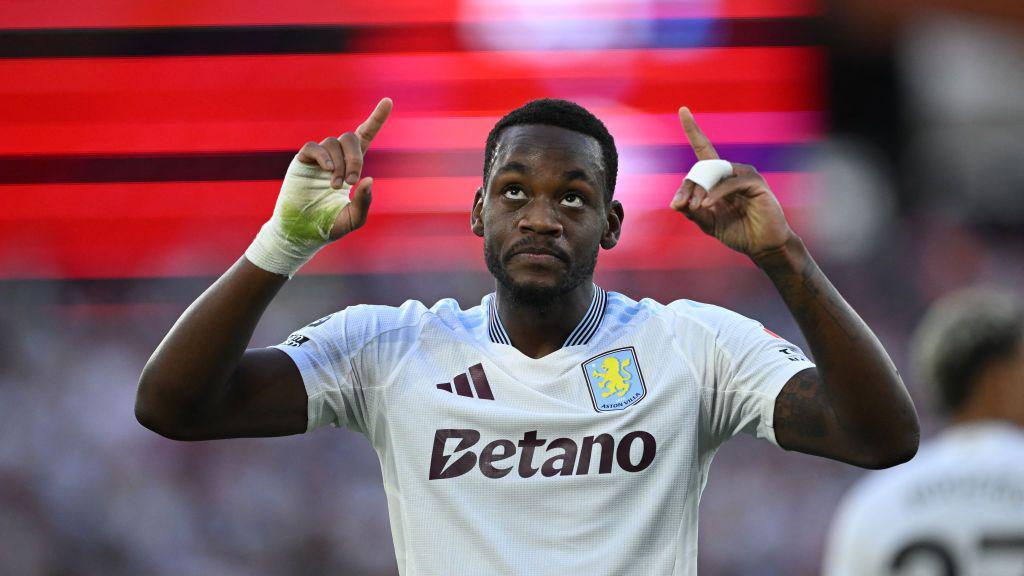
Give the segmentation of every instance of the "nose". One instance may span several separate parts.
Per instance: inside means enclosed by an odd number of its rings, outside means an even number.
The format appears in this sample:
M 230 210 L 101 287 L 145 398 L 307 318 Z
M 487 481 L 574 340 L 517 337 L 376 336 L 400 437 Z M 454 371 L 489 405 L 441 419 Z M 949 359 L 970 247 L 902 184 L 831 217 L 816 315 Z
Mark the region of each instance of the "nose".
M 560 220 L 557 207 L 552 205 L 550 201 L 543 196 L 539 195 L 526 204 L 521 210 L 518 227 L 522 233 L 531 232 L 538 235 L 547 235 L 560 237 L 563 231 L 563 227 Z

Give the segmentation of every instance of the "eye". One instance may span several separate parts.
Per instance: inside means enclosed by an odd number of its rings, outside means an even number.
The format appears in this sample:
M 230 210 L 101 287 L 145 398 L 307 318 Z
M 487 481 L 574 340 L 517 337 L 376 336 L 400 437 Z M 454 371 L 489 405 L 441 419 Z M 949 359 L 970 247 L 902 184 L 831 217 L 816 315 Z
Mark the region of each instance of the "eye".
M 562 204 L 569 207 L 583 207 L 583 198 L 579 194 L 573 193 L 567 193 L 562 199 Z
M 513 200 L 522 200 L 526 198 L 525 192 L 521 186 L 515 185 L 511 185 L 503 190 L 502 195 L 507 198 Z

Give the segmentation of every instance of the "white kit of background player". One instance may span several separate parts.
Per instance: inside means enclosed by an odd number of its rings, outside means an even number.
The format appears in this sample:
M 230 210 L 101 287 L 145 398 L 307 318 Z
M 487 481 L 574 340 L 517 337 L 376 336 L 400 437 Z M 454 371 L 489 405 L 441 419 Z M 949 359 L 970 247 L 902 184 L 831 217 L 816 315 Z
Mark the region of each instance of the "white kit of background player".
M 1024 574 L 1024 305 L 1015 293 L 987 288 L 966 288 L 946 295 L 932 305 L 913 338 L 911 350 L 920 380 L 928 384 L 940 408 L 952 421 L 936 438 L 924 442 L 916 458 L 902 467 L 869 475 L 845 497 L 832 524 L 825 556 L 825 576 L 857 576 L 863 574 L 966 576 L 1019 576 Z

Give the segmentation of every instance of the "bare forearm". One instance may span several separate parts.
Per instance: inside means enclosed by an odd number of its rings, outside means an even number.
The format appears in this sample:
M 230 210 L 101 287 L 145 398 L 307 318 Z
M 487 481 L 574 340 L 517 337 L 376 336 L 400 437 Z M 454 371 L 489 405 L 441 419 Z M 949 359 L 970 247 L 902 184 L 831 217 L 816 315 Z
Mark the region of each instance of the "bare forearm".
M 236 369 L 260 318 L 271 301 L 287 280 L 286 276 L 276 275 L 256 267 L 242 257 L 194 302 L 188 308 L 174 325 L 148 361 L 140 377 L 136 410 L 142 419 L 178 422 L 189 419 L 219 398 L 224 392 L 225 384 Z
M 815 359 L 824 387 L 823 392 L 845 437 L 867 452 L 877 450 L 897 455 L 916 451 L 919 432 L 917 416 L 912 402 L 892 361 L 872 331 L 842 297 L 817 266 L 798 237 L 794 237 L 781 248 L 756 255 L 753 260 L 772 280 L 800 327 Z

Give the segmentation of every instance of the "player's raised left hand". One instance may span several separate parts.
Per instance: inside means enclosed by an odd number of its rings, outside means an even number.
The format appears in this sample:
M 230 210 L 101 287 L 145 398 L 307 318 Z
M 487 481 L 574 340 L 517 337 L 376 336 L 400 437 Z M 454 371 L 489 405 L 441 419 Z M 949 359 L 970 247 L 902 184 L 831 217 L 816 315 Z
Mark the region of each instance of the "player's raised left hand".
M 713 236 L 730 248 L 753 257 L 779 248 L 796 235 L 789 226 L 779 203 L 764 179 L 753 166 L 732 162 L 733 174 L 722 180 L 709 191 L 689 180 L 683 180 L 669 206 L 694 221 L 705 233 Z M 688 108 L 684 107 L 679 110 L 680 120 L 690 144 L 698 160 L 710 160 L 719 158 L 713 146 L 698 126 Z

